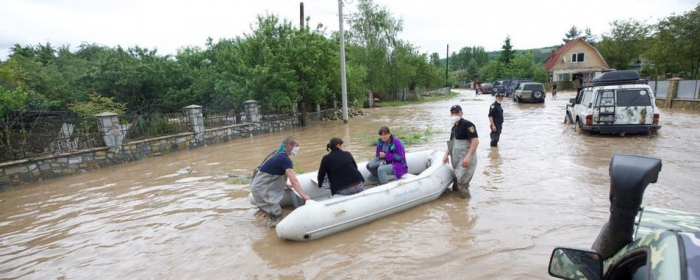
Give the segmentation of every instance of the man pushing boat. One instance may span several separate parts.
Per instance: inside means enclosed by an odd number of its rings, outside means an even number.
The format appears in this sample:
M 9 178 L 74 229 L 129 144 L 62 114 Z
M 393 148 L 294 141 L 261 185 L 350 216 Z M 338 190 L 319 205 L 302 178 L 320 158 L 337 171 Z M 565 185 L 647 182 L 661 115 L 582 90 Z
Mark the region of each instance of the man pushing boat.
M 294 137 L 288 136 L 276 151 L 270 154 L 261 164 L 251 183 L 251 191 L 255 204 L 268 215 L 267 227 L 271 228 L 275 227 L 282 219 L 282 212 L 280 204 L 284 194 L 285 188 L 294 188 L 304 200 L 311 199 L 303 192 L 293 168 L 293 163 L 289 156 L 298 154 L 300 144 L 298 139 Z M 286 184 L 288 177 L 291 184 Z

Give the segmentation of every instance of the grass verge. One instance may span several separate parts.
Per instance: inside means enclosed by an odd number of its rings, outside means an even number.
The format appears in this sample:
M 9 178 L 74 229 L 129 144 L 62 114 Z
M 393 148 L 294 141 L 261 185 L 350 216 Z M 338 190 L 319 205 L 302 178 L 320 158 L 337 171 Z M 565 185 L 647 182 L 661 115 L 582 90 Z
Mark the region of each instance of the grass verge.
M 444 95 L 438 95 L 425 97 L 421 97 L 417 100 L 393 101 L 388 101 L 376 103 L 377 107 L 395 107 L 414 104 L 418 104 L 439 101 L 453 98 L 458 96 L 458 93 L 452 91 L 448 94 Z

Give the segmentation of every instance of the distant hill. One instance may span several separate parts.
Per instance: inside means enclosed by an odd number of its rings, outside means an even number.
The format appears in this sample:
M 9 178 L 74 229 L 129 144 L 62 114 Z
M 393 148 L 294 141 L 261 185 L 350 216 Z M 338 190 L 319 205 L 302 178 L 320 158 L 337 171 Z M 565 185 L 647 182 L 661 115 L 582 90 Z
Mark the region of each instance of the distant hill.
M 556 50 L 562 45 L 555 45 L 557 46 L 552 46 L 533 49 L 515 50 L 516 54 L 519 54 L 523 52 L 529 51 L 533 51 L 534 55 L 534 59 L 535 63 L 544 63 L 549 57 L 551 52 Z M 498 59 L 500 55 L 500 50 L 495 51 L 487 52 L 489 61 Z M 441 59 L 441 63 L 444 67 L 445 63 L 445 58 Z

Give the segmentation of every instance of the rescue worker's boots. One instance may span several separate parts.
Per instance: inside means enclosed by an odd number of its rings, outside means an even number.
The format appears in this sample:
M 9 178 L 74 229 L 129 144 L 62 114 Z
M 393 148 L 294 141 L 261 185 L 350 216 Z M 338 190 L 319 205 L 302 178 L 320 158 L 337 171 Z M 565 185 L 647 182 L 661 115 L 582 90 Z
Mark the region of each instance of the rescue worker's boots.
M 469 189 L 469 185 L 460 185 L 462 186 L 458 186 L 459 192 L 459 194 L 460 198 L 464 199 L 469 198 L 471 197 Z
M 268 219 L 267 224 L 268 228 L 275 228 L 278 223 L 282 220 L 282 215 L 274 215 L 270 214 Z

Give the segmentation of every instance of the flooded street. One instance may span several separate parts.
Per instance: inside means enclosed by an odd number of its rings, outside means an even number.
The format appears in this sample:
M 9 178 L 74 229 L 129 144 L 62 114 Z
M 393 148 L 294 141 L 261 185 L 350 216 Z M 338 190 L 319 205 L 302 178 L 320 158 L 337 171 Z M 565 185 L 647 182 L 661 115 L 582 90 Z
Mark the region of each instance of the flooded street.
M 366 116 L 351 119 L 346 127 L 342 122 L 325 122 L 280 133 L 262 135 L 108 168 L 75 176 L 17 187 L 0 192 L 0 278 L 58 279 L 231 279 L 376 278 L 381 279 L 446 277 L 452 279 L 549 279 L 546 266 L 554 246 L 590 247 L 609 215 L 609 186 L 608 167 L 613 153 L 626 153 L 659 157 L 664 161 L 658 183 L 649 185 L 642 205 L 700 212 L 700 178 L 694 175 L 699 169 L 700 132 L 697 128 L 700 116 L 697 112 L 662 110 L 660 122 L 663 127 L 657 136 L 618 136 L 582 135 L 563 123 L 565 105 L 575 94 L 565 92 L 554 98 L 548 96 L 545 104 L 517 104 L 506 98 L 503 103 L 505 122 L 498 149 L 489 147 L 488 109 L 493 100 L 490 95 L 474 97 L 474 91 L 460 91 L 460 96 L 450 100 L 392 108 L 365 109 Z M 463 105 L 465 118 L 475 123 L 480 137 L 477 172 L 471 183 L 471 198 L 464 200 L 450 190 L 434 201 L 344 232 L 310 242 L 281 241 L 274 231 L 265 227 L 265 220 L 255 216 L 257 209 L 247 201 L 248 185 L 234 184 L 230 175 L 250 174 L 253 168 L 288 135 L 300 137 L 300 153 L 292 158 L 302 173 L 317 170 L 329 138 L 339 136 L 358 162 L 372 158 L 378 127 L 389 126 L 395 134 L 430 131 L 429 141 L 407 146 L 408 152 L 429 149 L 445 150 L 449 131 L 449 107 L 454 104 Z

